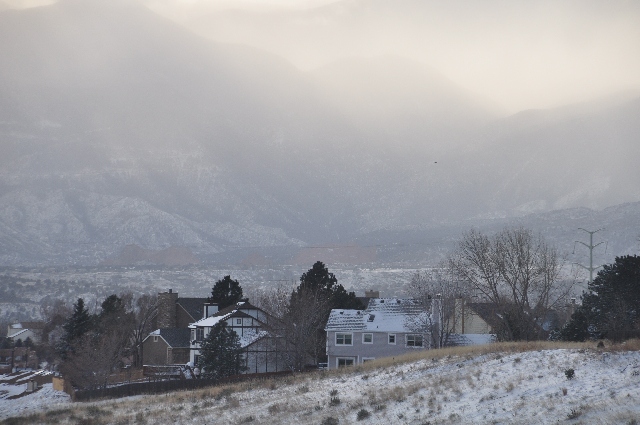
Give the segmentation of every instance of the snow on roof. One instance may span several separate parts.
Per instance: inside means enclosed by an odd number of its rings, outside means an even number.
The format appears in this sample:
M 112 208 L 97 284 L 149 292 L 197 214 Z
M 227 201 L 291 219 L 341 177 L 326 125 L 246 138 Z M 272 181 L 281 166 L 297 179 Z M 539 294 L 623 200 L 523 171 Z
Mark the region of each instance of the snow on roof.
M 231 317 L 241 315 L 241 316 L 250 317 L 241 311 L 246 310 L 256 309 L 258 308 L 245 301 L 240 301 L 235 305 L 229 306 L 223 309 L 211 316 L 197 321 L 188 326 L 192 329 L 198 327 L 212 327 L 221 321 L 229 319 Z
M 224 315 L 218 316 L 214 315 L 207 318 L 204 318 L 196 322 L 189 325 L 189 329 L 193 329 L 197 327 L 213 327 L 219 322 L 227 319 L 237 310 L 233 310 L 233 312 Z
M 417 300 L 413 299 L 387 298 L 370 299 L 367 310 L 355 310 L 335 309 L 331 311 L 325 330 L 330 331 L 342 330 L 349 331 L 411 332 L 407 325 L 408 319 L 417 317 L 420 315 L 427 315 L 426 307 Z
M 240 338 L 240 344 L 242 348 L 244 348 L 249 345 L 254 343 L 260 339 L 268 335 L 268 332 L 263 330 L 246 329 L 243 334 Z
M 26 333 L 30 331 L 29 329 L 21 329 L 23 330 L 19 330 L 19 331 L 7 336 L 9 338 L 14 338 Z

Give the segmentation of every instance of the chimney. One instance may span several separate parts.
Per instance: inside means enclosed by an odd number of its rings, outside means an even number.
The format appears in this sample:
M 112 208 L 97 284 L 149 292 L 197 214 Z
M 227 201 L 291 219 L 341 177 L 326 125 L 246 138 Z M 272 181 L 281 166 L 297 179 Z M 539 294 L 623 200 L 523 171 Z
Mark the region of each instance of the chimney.
M 157 324 L 158 328 L 174 328 L 177 326 L 176 309 L 176 303 L 178 299 L 178 293 L 173 293 L 171 288 L 167 293 L 158 293 L 158 305 Z
M 379 298 L 380 296 L 380 292 L 376 290 L 365 290 L 365 297 L 370 298 Z
M 569 316 L 569 318 L 573 315 L 576 309 L 576 298 L 572 298 L 570 299 L 570 303 L 567 307 L 567 312 Z

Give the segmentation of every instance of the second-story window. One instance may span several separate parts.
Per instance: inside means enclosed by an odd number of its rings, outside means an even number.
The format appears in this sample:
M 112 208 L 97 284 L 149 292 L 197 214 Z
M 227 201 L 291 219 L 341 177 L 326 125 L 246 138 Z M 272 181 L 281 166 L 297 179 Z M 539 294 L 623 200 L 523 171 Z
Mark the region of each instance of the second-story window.
M 371 333 L 363 333 L 362 336 L 362 340 L 363 344 L 372 344 L 373 342 L 373 334 Z
M 202 341 L 204 338 L 204 328 L 196 328 L 196 341 Z
M 394 334 L 388 334 L 388 344 L 396 345 L 396 335 Z
M 241 318 L 237 318 L 236 320 L 236 324 L 239 325 L 243 324 L 242 323 L 242 319 Z
M 336 340 L 335 344 L 338 345 L 353 345 L 352 337 L 352 333 L 336 333 Z

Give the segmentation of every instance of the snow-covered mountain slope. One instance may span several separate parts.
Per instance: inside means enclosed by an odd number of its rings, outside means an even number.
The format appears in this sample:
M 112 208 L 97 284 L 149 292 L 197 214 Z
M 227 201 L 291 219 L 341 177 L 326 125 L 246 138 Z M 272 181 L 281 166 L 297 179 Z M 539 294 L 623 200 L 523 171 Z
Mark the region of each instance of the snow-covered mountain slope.
M 0 190 L 0 263 L 6 265 L 97 264 L 132 243 L 153 251 L 174 246 L 187 247 L 205 262 L 219 254 L 268 247 L 298 247 L 304 245 L 348 244 L 369 234 L 464 223 L 473 218 L 521 216 L 528 213 L 585 206 L 597 209 L 640 200 L 638 167 L 639 99 L 634 97 L 546 111 L 529 111 L 489 124 L 490 113 L 469 99 L 470 94 L 427 67 L 395 56 L 349 59 L 315 72 L 304 72 L 274 54 L 246 46 L 210 42 L 132 1 L 62 0 L 46 7 L 0 11 Z M 368 105 L 359 109 L 357 97 Z M 395 238 L 381 243 L 403 243 Z

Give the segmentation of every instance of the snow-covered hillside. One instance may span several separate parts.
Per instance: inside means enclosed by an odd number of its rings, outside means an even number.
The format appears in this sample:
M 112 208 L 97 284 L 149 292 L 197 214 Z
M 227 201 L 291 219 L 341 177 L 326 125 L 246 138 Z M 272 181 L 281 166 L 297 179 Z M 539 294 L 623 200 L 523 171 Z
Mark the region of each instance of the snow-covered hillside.
M 370 424 L 498 424 L 546 424 L 550 423 L 635 424 L 640 418 L 640 352 L 630 350 L 612 351 L 595 349 L 593 344 L 563 348 L 547 344 L 527 345 L 515 344 L 432 351 L 416 360 L 405 362 L 392 359 L 382 359 L 362 367 L 330 373 L 313 373 L 264 382 L 244 383 L 234 386 L 99 402 L 59 405 L 60 398 L 47 399 L 48 391 L 10 401 L 0 399 L 0 418 L 19 416 L 31 423 L 75 423 L 83 418 L 94 423 L 141 423 L 226 424 L 248 423 L 265 424 L 346 424 L 359 422 Z M 566 378 L 569 368 L 575 371 L 573 379 Z

